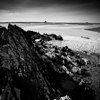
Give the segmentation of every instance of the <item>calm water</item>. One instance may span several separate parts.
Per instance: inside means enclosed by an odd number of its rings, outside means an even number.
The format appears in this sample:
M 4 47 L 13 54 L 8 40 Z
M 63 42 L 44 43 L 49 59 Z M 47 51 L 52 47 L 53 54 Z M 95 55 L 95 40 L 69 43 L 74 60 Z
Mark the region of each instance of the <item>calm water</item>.
M 100 27 L 100 24 L 89 25 L 85 25 L 71 24 L 61 24 L 47 23 L 10 23 L 14 25 L 15 24 L 21 27 L 25 30 L 30 30 L 42 33 L 46 33 L 50 34 L 53 33 L 59 35 L 59 34 L 63 36 L 63 37 L 70 36 L 78 36 L 81 37 L 79 36 L 91 37 L 95 37 L 100 38 L 100 33 L 96 32 L 95 32 L 84 30 L 85 29 L 97 27 Z M 3 26 L 7 27 L 8 25 L 8 23 L 0 23 L 1 26 Z

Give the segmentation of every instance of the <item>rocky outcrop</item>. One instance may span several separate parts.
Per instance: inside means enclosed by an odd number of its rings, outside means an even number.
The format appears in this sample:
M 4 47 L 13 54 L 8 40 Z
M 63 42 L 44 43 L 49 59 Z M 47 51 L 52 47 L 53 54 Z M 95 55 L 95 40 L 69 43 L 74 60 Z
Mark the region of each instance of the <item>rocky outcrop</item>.
M 85 82 L 84 78 L 86 78 L 90 76 L 90 72 L 89 74 L 85 67 L 89 62 L 89 61 L 79 56 L 73 51 L 66 46 L 66 47 L 61 48 L 47 43 L 47 41 L 52 40 L 63 40 L 62 36 L 57 36 L 53 34 L 50 35 L 46 34 L 41 35 L 41 34 L 36 32 L 30 31 L 25 31 L 19 27 L 15 25 L 10 25 L 9 23 L 8 29 L 4 28 L 5 27 L 0 27 L 0 100 L 60 100 L 64 98 L 68 100 L 96 100 L 95 96 L 95 90 L 89 85 L 90 83 L 86 80 Z
M 42 100 L 42 99 L 44 100 L 48 98 L 51 99 L 53 99 L 51 92 L 50 94 L 50 89 L 48 88 L 48 84 L 47 84 L 43 75 L 41 72 L 40 68 L 45 65 L 42 60 L 39 56 L 35 50 L 32 50 L 31 46 L 26 38 L 26 32 L 20 28 L 16 26 L 9 25 L 8 28 L 8 30 L 4 28 L 1 28 L 0 31 L 1 40 L 0 53 L 1 63 L 0 68 L 0 77 L 2 77 L 0 83 L 1 81 L 0 88 L 1 96 L 2 100 L 10 100 L 8 99 L 17 100 Z
M 27 31 L 27 35 L 30 39 L 31 36 L 32 41 L 33 41 L 37 39 L 45 41 L 54 40 L 58 40 L 62 41 L 63 40 L 62 36 L 58 35 L 60 36 L 58 36 L 54 34 L 48 34 L 44 33 L 43 35 L 39 33 L 31 31 Z

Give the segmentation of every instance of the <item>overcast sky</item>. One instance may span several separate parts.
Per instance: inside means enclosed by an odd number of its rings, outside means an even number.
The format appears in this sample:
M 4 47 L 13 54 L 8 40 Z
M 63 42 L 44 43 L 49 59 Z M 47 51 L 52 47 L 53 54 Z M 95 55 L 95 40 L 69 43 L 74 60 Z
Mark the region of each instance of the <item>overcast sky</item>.
M 51 22 L 99 22 L 100 24 L 100 13 L 99 0 L 0 0 L 0 22 L 21 22 L 19 21 L 24 22 L 28 21 L 35 22 L 42 22 L 46 20 L 46 21 Z

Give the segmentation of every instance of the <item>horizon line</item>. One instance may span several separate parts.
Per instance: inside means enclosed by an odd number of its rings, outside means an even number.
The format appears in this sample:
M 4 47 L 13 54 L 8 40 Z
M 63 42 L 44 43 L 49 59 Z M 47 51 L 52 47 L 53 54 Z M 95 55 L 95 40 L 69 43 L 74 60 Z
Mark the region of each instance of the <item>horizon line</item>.
M 34 22 L 35 21 L 29 22 L 31 21 L 27 22 L 29 21 L 25 22 L 26 21 L 21 21 L 17 22 L 19 21 L 15 22 L 17 21 L 13 22 L 1 22 L 0 20 L 0 23 L 66 23 L 64 24 L 70 23 L 74 23 L 72 24 L 76 23 L 80 23 L 81 25 L 81 23 L 88 24 L 100 24 L 100 22 L 86 22 L 88 21 L 84 22 L 54 22 L 44 21 L 42 22 L 43 21 L 38 22 L 40 21 Z

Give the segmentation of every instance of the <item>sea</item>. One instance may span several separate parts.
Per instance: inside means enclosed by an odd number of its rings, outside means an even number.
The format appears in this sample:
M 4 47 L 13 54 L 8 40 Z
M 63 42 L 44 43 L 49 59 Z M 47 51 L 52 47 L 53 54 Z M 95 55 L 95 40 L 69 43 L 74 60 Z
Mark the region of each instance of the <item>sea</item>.
M 43 34 L 43 33 L 52 34 L 60 35 L 64 38 L 66 38 L 66 36 L 70 36 L 79 37 L 83 36 L 84 37 L 90 37 L 99 38 L 100 40 L 100 33 L 98 32 L 97 32 L 86 30 L 87 29 L 93 28 L 100 27 L 100 23 L 62 23 L 46 22 L 47 23 L 43 22 L 0 22 L 0 26 L 3 26 L 7 28 L 8 26 L 8 24 L 16 25 L 27 31 L 28 30 L 35 31 L 40 33 Z

